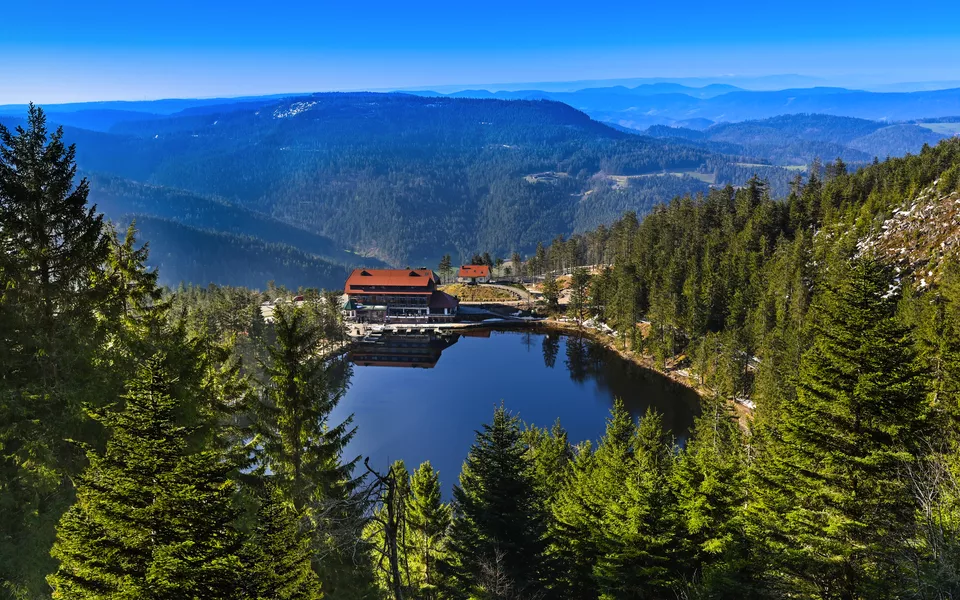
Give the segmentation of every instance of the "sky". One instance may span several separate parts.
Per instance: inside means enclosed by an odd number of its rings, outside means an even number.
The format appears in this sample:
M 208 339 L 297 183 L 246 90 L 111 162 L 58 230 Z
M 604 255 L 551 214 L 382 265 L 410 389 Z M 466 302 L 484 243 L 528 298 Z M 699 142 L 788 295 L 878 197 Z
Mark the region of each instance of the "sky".
M 0 104 L 233 96 L 337 90 L 423 88 L 458 85 L 650 77 L 739 77 L 790 73 L 820 78 L 824 83 L 864 87 L 901 82 L 960 80 L 960 1 L 928 0 L 922 3 L 851 0 L 840 2 L 648 2 L 644 0 L 566 3 L 535 0 L 436 1 L 318 0 L 304 2 L 179 0 L 47 0 L 41 4 L 0 0 Z

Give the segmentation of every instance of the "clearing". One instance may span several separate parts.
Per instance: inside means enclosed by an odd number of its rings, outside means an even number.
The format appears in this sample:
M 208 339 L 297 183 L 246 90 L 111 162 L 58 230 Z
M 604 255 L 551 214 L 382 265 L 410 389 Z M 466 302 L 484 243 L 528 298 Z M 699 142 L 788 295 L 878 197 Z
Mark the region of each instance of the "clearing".
M 918 123 L 919 126 L 926 128 L 937 133 L 953 136 L 960 135 L 960 122 L 949 122 L 945 123 Z
M 469 285 L 457 283 L 439 287 L 441 290 L 451 295 L 458 297 L 461 302 L 485 302 L 508 301 L 516 300 L 517 296 L 505 290 L 495 288 L 482 285 Z

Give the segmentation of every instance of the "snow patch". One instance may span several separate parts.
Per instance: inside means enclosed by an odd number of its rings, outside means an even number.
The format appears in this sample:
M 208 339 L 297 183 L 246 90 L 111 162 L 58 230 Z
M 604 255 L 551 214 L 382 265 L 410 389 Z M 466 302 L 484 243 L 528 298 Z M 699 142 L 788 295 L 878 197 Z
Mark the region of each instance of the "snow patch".
M 285 118 L 295 116 L 310 109 L 318 102 L 314 101 L 310 102 L 294 102 L 286 110 L 276 109 L 273 114 L 274 118 Z

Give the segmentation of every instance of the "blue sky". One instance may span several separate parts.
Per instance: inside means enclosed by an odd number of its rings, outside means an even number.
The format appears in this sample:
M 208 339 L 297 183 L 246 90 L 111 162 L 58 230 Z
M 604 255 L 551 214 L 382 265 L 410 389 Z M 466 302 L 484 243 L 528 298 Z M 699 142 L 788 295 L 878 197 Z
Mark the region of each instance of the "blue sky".
M 451 1 L 374 1 L 228 2 L 196 0 L 52 1 L 41 3 L 7 2 L 0 13 L 0 103 L 224 96 L 345 89 L 374 89 L 480 83 L 555 81 L 608 78 L 749 75 L 792 73 L 822 77 L 829 82 L 856 85 L 910 81 L 960 80 L 960 2 L 940 0 L 912 3 L 856 0 L 843 2 L 629 2 Z

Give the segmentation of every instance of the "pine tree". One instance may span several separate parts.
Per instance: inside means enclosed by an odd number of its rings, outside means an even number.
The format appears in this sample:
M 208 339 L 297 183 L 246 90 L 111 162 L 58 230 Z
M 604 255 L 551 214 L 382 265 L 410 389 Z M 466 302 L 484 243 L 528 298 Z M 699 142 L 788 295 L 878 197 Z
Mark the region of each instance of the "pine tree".
M 556 310 L 559 305 L 560 288 L 558 282 L 555 278 L 549 276 L 543 281 L 542 288 L 542 294 L 549 310 Z
M 533 462 L 534 477 L 549 508 L 555 502 L 569 472 L 574 455 L 568 439 L 568 435 L 558 419 L 550 429 L 541 429 L 534 426 L 524 431 L 524 438 L 531 451 L 531 458 Z
M 442 502 L 438 472 L 433 469 L 428 460 L 415 470 L 410 479 L 410 492 L 406 507 L 411 546 L 408 561 L 415 573 L 414 580 L 414 597 L 430 600 L 439 598 L 442 590 L 446 587 L 446 582 L 442 580 L 441 565 L 446 556 L 445 536 L 451 521 L 451 506 Z
M 552 510 L 553 516 L 550 535 L 551 545 L 549 552 L 551 559 L 556 562 L 559 575 L 556 587 L 577 598 L 594 598 L 600 595 L 597 568 L 610 541 L 606 538 L 604 524 L 614 504 L 621 500 L 624 492 L 624 484 L 636 469 L 634 447 L 636 426 L 621 401 L 617 399 L 607 422 L 606 431 L 595 452 L 589 444 L 582 444 L 578 448 L 569 473 L 559 491 Z
M 355 594 L 358 598 L 373 585 L 368 549 L 362 541 L 366 506 L 355 494 L 362 480 L 352 476 L 358 458 L 344 462 L 341 454 L 356 430 L 351 428 L 352 417 L 332 426 L 328 418 L 343 394 L 343 388 L 332 381 L 331 369 L 317 354 L 319 342 L 317 325 L 310 323 L 304 308 L 283 307 L 276 310 L 274 327 L 276 342 L 268 348 L 269 359 L 261 366 L 267 378 L 263 398 L 259 405 L 256 429 L 261 443 L 260 468 L 268 471 L 298 513 L 304 514 L 313 534 L 315 555 L 314 567 L 321 580 L 325 596 Z
M 612 322 L 620 339 L 621 347 L 625 349 L 634 347 L 636 340 L 636 325 L 638 318 L 636 271 L 631 267 L 618 263 L 615 267 L 614 276 L 616 289 L 612 303 Z
M 311 538 L 303 528 L 303 520 L 280 490 L 268 481 L 258 495 L 258 503 L 254 528 L 246 540 L 242 552 L 244 597 L 254 600 L 318 600 L 322 597 L 319 580 L 311 565 L 313 551 Z
M 100 429 L 87 427 L 82 404 L 98 404 L 114 399 L 100 387 L 111 372 L 94 368 L 91 358 L 100 341 L 96 315 L 105 291 L 95 283 L 102 281 L 102 269 L 109 252 L 109 237 L 105 234 L 102 216 L 86 204 L 88 188 L 84 179 L 75 186 L 75 149 L 64 144 L 62 129 L 49 135 L 43 110 L 30 105 L 26 125 L 11 132 L 0 124 L 0 301 L 0 353 L 3 374 L 0 381 L 0 529 L 0 584 L 11 593 L 33 598 L 49 592 L 44 576 L 53 566 L 48 553 L 59 517 L 72 501 L 70 478 L 82 469 L 83 455 L 67 439 L 100 443 Z
M 546 513 L 532 473 L 527 446 L 523 443 L 518 418 L 509 416 L 502 406 L 496 409 L 492 424 L 485 424 L 479 432 L 461 471 L 459 484 L 454 489 L 453 519 L 450 536 L 450 544 L 457 586 L 463 594 L 493 597 L 508 590 L 521 595 L 535 594 L 543 588 Z
M 452 262 L 452 258 L 450 254 L 446 254 L 442 257 L 438 267 L 439 271 L 444 280 L 448 280 L 453 268 Z
M 354 434 L 355 429 L 350 429 L 352 418 L 331 427 L 328 418 L 340 399 L 323 361 L 317 355 L 319 341 L 318 328 L 308 322 L 307 313 L 301 308 L 278 307 L 274 314 L 276 343 L 268 348 L 269 361 L 261 365 L 267 378 L 265 397 L 260 405 L 259 432 L 263 441 L 262 463 L 299 512 L 335 495 L 335 490 L 352 479 L 352 473 L 356 460 L 341 464 L 340 459 L 343 450 Z
M 699 574 L 700 585 L 706 598 L 748 598 L 756 592 L 753 582 L 754 569 L 741 509 L 748 499 L 746 441 L 735 414 L 721 398 L 703 399 L 701 415 L 696 419 L 688 444 L 679 455 L 671 479 L 677 498 L 685 544 L 693 573 Z
M 535 253 L 536 273 L 538 276 L 542 276 L 547 265 L 547 255 L 546 250 L 542 242 L 538 242 Z
M 43 110 L 30 104 L 26 129 L 18 127 L 15 135 L 0 124 L 0 225 L 7 243 L 17 250 L 7 274 L 15 277 L 16 301 L 33 309 L 33 326 L 42 337 L 39 341 L 48 353 L 57 353 L 54 343 L 63 331 L 61 326 L 75 318 L 90 318 L 91 305 L 98 299 L 99 291 L 88 284 L 88 278 L 102 267 L 108 256 L 110 238 L 105 234 L 103 219 L 94 206 L 87 206 L 88 184 L 84 178 L 74 187 L 76 170 L 74 146 L 64 146 L 62 127 L 49 136 Z
M 570 297 L 569 310 L 570 314 L 576 321 L 580 327 L 586 319 L 589 302 L 588 288 L 590 281 L 590 274 L 585 268 L 576 268 L 572 273 L 570 283 Z
M 609 503 L 602 524 L 600 546 L 602 553 L 595 567 L 595 574 L 604 597 L 619 598 L 660 598 L 672 596 L 680 586 L 683 562 L 681 554 L 676 502 L 669 483 L 673 462 L 672 443 L 662 426 L 662 421 L 658 414 L 649 411 L 640 421 L 633 441 L 634 451 L 631 467 L 620 496 Z
M 899 595 L 901 561 L 912 532 L 915 503 L 904 475 L 923 453 L 920 442 L 928 412 L 916 358 L 906 329 L 896 321 L 896 300 L 888 294 L 893 278 L 876 260 L 857 259 L 851 266 L 840 265 L 815 305 L 816 338 L 813 346 L 802 359 L 797 398 L 784 401 L 780 416 L 767 425 L 777 433 L 767 438 L 756 468 L 756 494 L 750 509 L 781 568 L 799 585 L 809 585 L 808 592 L 829 598 L 890 598 Z
M 513 272 L 519 281 L 522 276 L 522 270 L 523 264 L 521 255 L 518 252 L 514 251 L 511 256 L 511 263 L 513 268 Z
M 183 412 L 200 390 L 198 369 L 183 371 L 184 365 L 162 353 L 148 360 L 130 383 L 125 409 L 94 415 L 112 432 L 104 454 L 88 451 L 89 466 L 77 480 L 77 501 L 61 520 L 52 554 L 61 564 L 49 579 L 54 598 L 237 598 L 240 567 L 240 539 L 233 526 L 238 513 L 232 499 L 237 486 L 231 478 L 239 465 L 230 455 L 215 447 L 195 447 L 195 436 L 203 426 L 184 421 Z

